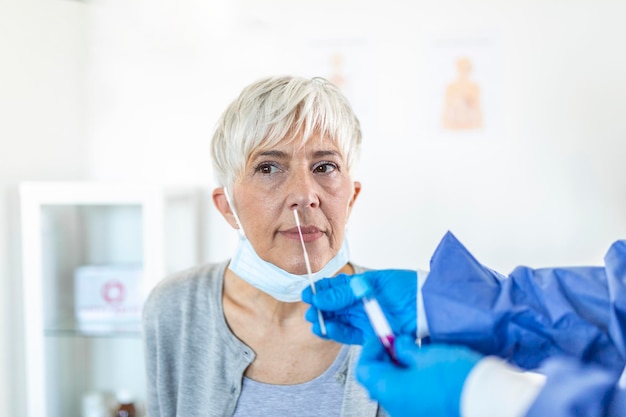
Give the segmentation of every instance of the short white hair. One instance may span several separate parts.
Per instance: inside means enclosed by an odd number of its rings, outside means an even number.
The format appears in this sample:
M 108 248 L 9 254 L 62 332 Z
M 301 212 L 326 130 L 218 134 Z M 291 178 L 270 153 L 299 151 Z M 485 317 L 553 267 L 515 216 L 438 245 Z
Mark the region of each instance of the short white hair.
M 338 88 L 325 79 L 317 77 L 312 79 L 290 76 L 278 76 L 261 79 L 244 88 L 239 97 L 232 102 L 219 119 L 212 140 L 212 158 L 216 181 L 221 186 L 226 186 L 231 193 L 234 182 L 242 176 L 247 161 L 251 154 L 260 148 L 271 148 L 284 139 L 294 140 L 301 132 L 304 144 L 315 134 L 332 139 L 346 159 L 349 173 L 359 158 L 361 142 L 361 131 L 359 122 L 348 101 Z

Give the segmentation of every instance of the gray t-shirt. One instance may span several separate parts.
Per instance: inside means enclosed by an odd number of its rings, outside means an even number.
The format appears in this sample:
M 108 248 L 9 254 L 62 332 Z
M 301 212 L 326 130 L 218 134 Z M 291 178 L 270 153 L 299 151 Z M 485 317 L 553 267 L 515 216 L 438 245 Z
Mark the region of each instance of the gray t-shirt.
M 348 346 L 343 346 L 334 362 L 323 374 L 305 383 L 290 385 L 279 385 L 263 383 L 244 377 L 243 388 L 233 417 L 273 416 L 290 417 L 339 417 L 343 398 L 342 382 L 336 378 L 336 373 L 348 358 Z

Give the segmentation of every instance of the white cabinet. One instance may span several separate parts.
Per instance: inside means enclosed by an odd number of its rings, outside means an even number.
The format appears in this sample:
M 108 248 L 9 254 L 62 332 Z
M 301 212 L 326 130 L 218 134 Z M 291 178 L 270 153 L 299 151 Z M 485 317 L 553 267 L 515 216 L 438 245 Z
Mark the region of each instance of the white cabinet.
M 199 192 L 192 188 L 165 189 L 159 186 L 83 182 L 79 183 L 23 183 L 20 188 L 21 204 L 24 308 L 28 407 L 29 417 L 57 417 L 80 416 L 82 399 L 89 392 L 132 391 L 141 406 L 145 400 L 145 376 L 140 321 L 141 304 L 154 285 L 168 273 L 198 263 L 201 254 Z

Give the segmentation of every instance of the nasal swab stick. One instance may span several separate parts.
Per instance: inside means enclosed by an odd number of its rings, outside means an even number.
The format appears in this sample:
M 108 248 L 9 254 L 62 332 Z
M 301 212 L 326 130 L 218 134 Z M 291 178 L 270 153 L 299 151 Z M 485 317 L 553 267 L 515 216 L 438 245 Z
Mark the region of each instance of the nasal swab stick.
M 297 209 L 294 209 L 293 212 L 301 243 L 303 250 L 304 255 L 304 259 L 310 283 L 313 294 L 316 294 L 316 290 L 312 272 L 309 259 L 303 237 Z M 322 335 L 326 335 L 327 334 L 325 325 L 321 311 L 318 308 L 318 319 Z

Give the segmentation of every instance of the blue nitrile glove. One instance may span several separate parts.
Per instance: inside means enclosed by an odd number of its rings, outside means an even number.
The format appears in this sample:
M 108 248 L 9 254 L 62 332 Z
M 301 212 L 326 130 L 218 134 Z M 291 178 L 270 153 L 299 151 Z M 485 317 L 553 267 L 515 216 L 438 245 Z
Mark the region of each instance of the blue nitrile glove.
M 325 278 L 316 282 L 316 295 L 309 286 L 302 292 L 302 300 L 312 305 L 306 313 L 306 319 L 313 323 L 313 332 L 318 336 L 331 339 L 346 344 L 363 344 L 364 340 L 375 335 L 364 310 L 362 301 L 355 297 L 349 284 L 353 276 L 341 274 L 332 278 Z M 390 270 L 372 270 L 358 275 L 364 277 L 369 283 L 373 290 L 373 296 L 378 300 L 393 331 L 397 335 L 406 334 L 411 335 L 415 340 L 417 329 L 417 272 L 412 270 Z M 318 322 L 317 309 L 322 310 L 328 335 L 323 336 Z
M 482 356 L 462 346 L 446 345 L 429 345 L 419 348 L 410 336 L 402 336 L 396 339 L 396 351 L 398 359 L 404 367 L 393 365 L 379 340 L 369 338 L 363 349 L 356 370 L 356 378 L 368 391 L 372 399 L 376 400 L 393 417 L 435 416 L 446 417 L 459 417 L 461 395 L 466 378 L 472 369 Z

